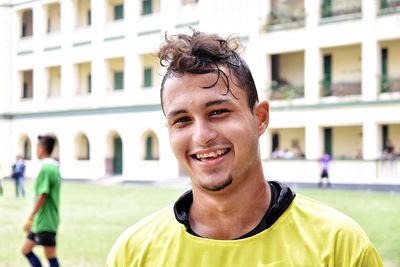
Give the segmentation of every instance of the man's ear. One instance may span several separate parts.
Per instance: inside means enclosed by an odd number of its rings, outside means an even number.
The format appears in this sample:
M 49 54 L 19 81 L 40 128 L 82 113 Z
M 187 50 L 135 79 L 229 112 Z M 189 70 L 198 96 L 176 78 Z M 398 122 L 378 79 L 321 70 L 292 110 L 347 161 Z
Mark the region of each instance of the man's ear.
M 268 101 L 263 101 L 261 102 L 256 104 L 255 109 L 255 114 L 257 118 L 258 122 L 258 128 L 259 136 L 261 136 L 266 130 L 269 124 L 269 105 Z

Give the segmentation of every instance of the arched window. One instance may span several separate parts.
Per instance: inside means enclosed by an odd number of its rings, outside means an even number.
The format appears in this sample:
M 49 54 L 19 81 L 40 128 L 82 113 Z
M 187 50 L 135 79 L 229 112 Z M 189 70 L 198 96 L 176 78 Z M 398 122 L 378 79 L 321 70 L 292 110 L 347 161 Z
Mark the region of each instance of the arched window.
M 76 159 L 79 160 L 90 160 L 90 147 L 88 139 L 85 134 L 81 134 L 80 136 L 79 134 L 76 140 Z
M 156 136 L 153 132 L 152 132 L 145 134 L 144 143 L 144 160 L 157 160 L 159 159 L 159 155 L 158 140 Z
M 24 160 L 31 160 L 32 156 L 31 143 L 28 137 L 25 137 L 22 142 L 22 155 Z
M 153 160 L 153 140 L 152 136 L 148 136 L 146 139 L 146 147 L 145 160 Z

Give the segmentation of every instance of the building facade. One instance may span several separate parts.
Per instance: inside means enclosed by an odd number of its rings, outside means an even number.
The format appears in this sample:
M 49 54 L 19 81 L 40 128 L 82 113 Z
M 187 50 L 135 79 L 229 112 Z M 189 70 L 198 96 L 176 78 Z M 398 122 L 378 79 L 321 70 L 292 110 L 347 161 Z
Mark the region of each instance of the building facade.
M 329 153 L 333 158 L 331 169 L 331 182 L 382 183 L 400 183 L 400 164 L 395 154 L 400 151 L 400 2 L 396 0 L 293 0 L 216 1 L 206 0 L 58 0 L 0 0 L 0 125 L 0 160 L 5 168 L 10 165 L 17 154 L 23 154 L 27 164 L 27 175 L 33 177 L 38 169 L 36 154 L 36 139 L 39 134 L 50 133 L 57 137 L 57 145 L 53 156 L 59 159 L 63 177 L 74 179 L 96 179 L 108 176 L 119 176 L 128 180 L 159 180 L 176 178 L 184 175 L 170 149 L 165 121 L 159 102 L 159 88 L 164 70 L 160 68 L 156 53 L 166 31 L 172 33 L 189 32 L 189 27 L 226 36 L 233 33 L 238 35 L 246 49 L 243 55 L 252 70 L 261 99 L 269 99 L 271 109 L 269 130 L 261 139 L 260 147 L 267 178 L 288 181 L 316 182 L 319 176 L 319 159 L 323 153 Z M 392 145 L 395 153 L 387 156 L 387 148 Z

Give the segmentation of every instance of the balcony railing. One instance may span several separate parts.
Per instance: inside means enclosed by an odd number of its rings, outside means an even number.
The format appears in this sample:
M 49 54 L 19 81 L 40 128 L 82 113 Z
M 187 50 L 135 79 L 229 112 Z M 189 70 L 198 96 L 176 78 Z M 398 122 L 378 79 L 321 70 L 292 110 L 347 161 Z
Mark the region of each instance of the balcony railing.
M 381 92 L 384 93 L 396 92 L 400 92 L 400 78 L 392 78 L 382 77 L 381 80 Z
M 400 12 L 400 0 L 380 0 L 380 13 L 383 14 L 393 13 Z
M 300 27 L 304 26 L 305 18 L 305 14 L 304 10 L 299 11 L 297 12 L 293 12 L 281 10 L 274 10 L 276 11 L 271 11 L 267 18 L 266 29 L 266 30 L 270 30 L 276 28 L 291 28 Z
M 338 97 L 352 95 L 360 95 L 361 93 L 361 82 L 355 81 L 357 82 L 342 82 L 332 83 L 322 82 L 321 84 L 322 96 L 336 96 Z
M 322 5 L 321 6 L 321 17 L 323 18 L 327 18 L 346 15 L 356 14 L 361 13 L 361 1 L 354 0 L 352 1 L 340 1 L 340 3 L 335 3 L 334 8 L 333 7 L 331 2 L 329 1 L 323 1 Z
M 268 93 L 268 98 L 272 100 L 287 100 L 292 99 L 303 98 L 304 96 L 304 87 L 303 85 L 299 86 L 296 86 L 288 84 L 280 84 L 275 81 L 273 81 Z

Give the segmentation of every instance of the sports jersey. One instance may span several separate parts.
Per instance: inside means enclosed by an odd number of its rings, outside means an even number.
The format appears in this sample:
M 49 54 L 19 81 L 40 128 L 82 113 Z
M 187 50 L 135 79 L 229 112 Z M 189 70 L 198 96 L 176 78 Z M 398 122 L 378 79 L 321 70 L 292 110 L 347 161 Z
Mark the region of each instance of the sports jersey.
M 216 240 L 200 237 L 188 232 L 186 226 L 178 221 L 172 207 L 168 207 L 144 219 L 124 232 L 118 239 L 109 253 L 107 260 L 107 267 L 117 267 L 129 266 L 139 267 L 152 266 L 189 266 L 194 267 L 205 266 L 209 267 L 258 266 L 350 266 L 379 267 L 383 266 L 379 255 L 365 233 L 357 223 L 347 216 L 319 202 L 301 195 L 296 195 L 290 204 L 268 228 L 251 236 L 233 240 Z
M 57 162 L 55 160 L 47 158 L 43 160 L 41 169 L 39 174 L 36 179 L 35 186 L 35 192 L 36 202 L 38 197 L 42 194 L 46 194 L 46 198 L 44 203 L 35 215 L 33 220 L 32 229 L 32 233 L 45 232 L 56 232 L 59 224 L 59 200 L 60 192 L 61 178 Z

